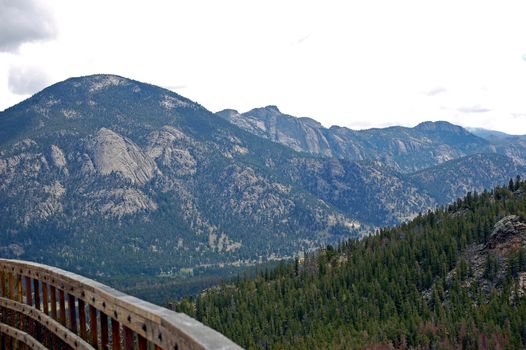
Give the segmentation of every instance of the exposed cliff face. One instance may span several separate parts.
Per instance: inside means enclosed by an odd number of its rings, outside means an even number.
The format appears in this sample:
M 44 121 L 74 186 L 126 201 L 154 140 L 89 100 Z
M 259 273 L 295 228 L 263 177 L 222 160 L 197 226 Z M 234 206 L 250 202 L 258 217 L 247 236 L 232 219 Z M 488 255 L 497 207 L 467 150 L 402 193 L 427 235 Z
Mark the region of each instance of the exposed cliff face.
M 132 182 L 143 185 L 151 180 L 156 170 L 156 163 L 149 157 L 134 143 L 129 139 L 123 137 L 111 130 L 106 128 L 101 128 L 90 143 L 87 150 L 92 150 L 95 169 L 102 175 L 108 175 L 114 172 L 118 173 Z
M 217 115 L 242 128 L 256 135 L 287 146 L 297 151 L 323 155 L 329 157 L 338 155 L 330 148 L 329 142 L 324 134 L 322 125 L 314 120 L 309 118 L 296 118 L 282 114 L 276 106 L 266 106 L 268 107 L 254 109 L 249 112 L 242 114 L 233 110 L 225 110 L 217 113 Z
M 333 157 L 350 160 L 370 160 L 377 161 L 402 173 L 410 173 L 473 154 L 482 153 L 497 153 L 508 156 L 518 165 L 526 165 L 526 147 L 512 139 L 501 140 L 497 143 L 474 135 L 461 127 L 445 122 L 424 122 L 413 128 L 391 127 L 382 129 L 354 130 L 343 127 L 333 126 L 328 129 L 310 118 L 297 118 L 281 113 L 274 105 L 263 108 L 257 108 L 242 114 L 233 110 L 225 110 L 215 114 L 220 117 L 256 135 L 287 146 L 295 150 L 327 157 Z
M 503 218 L 495 224 L 491 233 L 486 243 L 475 245 L 468 247 L 461 257 L 461 261 L 465 262 L 471 272 L 467 275 L 462 283 L 464 287 L 470 287 L 477 286 L 485 298 L 489 297 L 493 288 L 502 289 L 506 277 L 510 275 L 518 281 L 518 296 L 526 295 L 526 272 L 514 271 L 511 265 L 514 257 L 520 265 L 520 255 L 523 255 L 522 259 L 526 260 L 526 222 L 516 215 L 510 215 Z M 455 275 L 460 273 L 460 262 L 457 266 L 448 276 L 448 283 L 452 285 Z
M 297 151 L 323 155 L 329 157 L 338 155 L 331 148 L 328 140 L 324 134 L 324 129 L 321 124 L 314 120 L 309 118 L 296 118 L 282 114 L 276 106 L 266 106 L 268 107 L 254 109 L 244 114 L 241 114 L 233 110 L 225 110 L 217 113 L 217 115 L 246 130 L 256 135 L 287 146 Z
M 521 248 L 526 248 L 526 222 L 516 215 L 511 215 L 505 217 L 496 223 L 487 243 L 485 244 L 484 248 L 500 256 L 504 257 Z

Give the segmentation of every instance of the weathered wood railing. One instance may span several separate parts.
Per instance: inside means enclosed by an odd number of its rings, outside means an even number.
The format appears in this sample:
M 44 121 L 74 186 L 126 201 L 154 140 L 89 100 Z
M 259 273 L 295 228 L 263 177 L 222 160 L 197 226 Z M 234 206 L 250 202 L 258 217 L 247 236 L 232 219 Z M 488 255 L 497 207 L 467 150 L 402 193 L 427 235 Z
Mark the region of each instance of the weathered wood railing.
M 130 296 L 90 279 L 53 267 L 25 261 L 0 259 L 0 347 L 4 349 L 81 349 L 85 350 L 104 349 L 146 350 L 223 349 L 242 349 L 222 335 L 184 314 L 174 312 Z

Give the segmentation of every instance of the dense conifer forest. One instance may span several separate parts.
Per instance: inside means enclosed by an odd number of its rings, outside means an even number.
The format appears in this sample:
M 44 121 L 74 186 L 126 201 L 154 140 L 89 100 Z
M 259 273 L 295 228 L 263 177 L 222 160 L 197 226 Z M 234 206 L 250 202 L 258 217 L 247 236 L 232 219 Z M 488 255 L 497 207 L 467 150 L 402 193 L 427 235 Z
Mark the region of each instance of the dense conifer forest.
M 517 178 L 506 186 L 482 193 L 472 193 L 450 205 L 418 216 L 411 222 L 380 230 L 377 234 L 358 240 L 351 240 L 307 255 L 302 259 L 279 265 L 276 269 L 260 271 L 255 278 L 239 278 L 234 282 L 207 290 L 196 298 L 184 299 L 171 304 L 176 310 L 188 313 L 249 349 L 306 349 L 323 348 L 346 349 L 363 348 L 374 349 L 405 348 L 438 349 L 518 349 L 526 347 L 526 301 L 524 283 L 526 267 L 525 239 L 526 231 L 514 232 L 507 239 L 522 238 L 522 244 L 509 246 L 505 241 L 492 251 L 496 223 L 513 214 L 519 228 L 526 222 L 526 183 Z

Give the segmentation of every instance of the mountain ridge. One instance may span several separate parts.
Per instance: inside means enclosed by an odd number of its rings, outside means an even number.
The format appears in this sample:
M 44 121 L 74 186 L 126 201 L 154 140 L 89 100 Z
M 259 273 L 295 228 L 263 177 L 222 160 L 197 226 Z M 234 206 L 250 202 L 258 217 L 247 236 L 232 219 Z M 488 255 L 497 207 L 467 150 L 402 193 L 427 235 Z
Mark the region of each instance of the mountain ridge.
M 412 128 L 397 126 L 359 130 L 354 130 L 340 126 L 323 127 L 319 122 L 309 118 L 304 119 L 281 113 L 275 105 L 261 108 L 256 108 L 244 113 L 240 113 L 234 110 L 224 110 L 216 113 L 216 115 L 256 135 L 287 146 L 297 151 L 310 153 L 315 155 L 353 160 L 361 160 L 378 161 L 402 173 L 410 173 L 436 165 L 446 161 L 478 153 L 497 153 L 509 156 L 517 164 L 526 165 L 526 142 L 494 142 L 490 139 L 480 137 L 461 127 L 445 121 L 432 122 L 428 121 L 419 124 Z
M 95 75 L 69 79 L 51 86 L 0 114 L 0 231 L 7 233 L 0 237 L 0 252 L 7 257 L 28 258 L 83 272 L 89 275 L 134 274 L 169 275 L 198 274 L 210 267 L 250 265 L 264 259 L 282 259 L 319 246 L 373 231 L 374 227 L 400 223 L 442 203 L 447 195 L 461 192 L 431 193 L 424 178 L 415 179 L 392 169 L 389 161 L 362 159 L 356 161 L 299 152 L 251 133 L 217 116 L 200 105 L 166 89 L 113 75 Z M 485 174 L 486 183 L 507 180 L 512 175 L 497 166 L 488 166 L 492 171 Z M 453 190 L 466 183 L 465 190 L 476 187 L 476 183 L 468 184 L 469 172 L 447 185 Z M 432 185 L 446 184 L 444 175 Z M 310 120 L 300 120 L 299 128 L 309 124 Z M 507 160 L 489 159 L 490 164 Z M 276 107 L 270 107 L 271 112 L 280 113 Z

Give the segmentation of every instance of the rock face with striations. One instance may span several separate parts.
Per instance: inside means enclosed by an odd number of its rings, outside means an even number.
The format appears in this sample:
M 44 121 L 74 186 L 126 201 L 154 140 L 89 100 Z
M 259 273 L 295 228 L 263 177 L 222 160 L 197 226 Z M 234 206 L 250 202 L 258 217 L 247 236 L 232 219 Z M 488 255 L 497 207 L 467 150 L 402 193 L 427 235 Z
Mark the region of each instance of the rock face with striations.
M 152 179 L 157 168 L 155 163 L 150 157 L 143 153 L 139 147 L 129 139 L 121 136 L 109 129 L 105 128 L 101 128 L 96 134 L 89 146 L 88 150 L 92 150 L 95 168 L 102 175 L 108 175 L 115 172 L 120 174 L 134 183 L 143 185 Z

